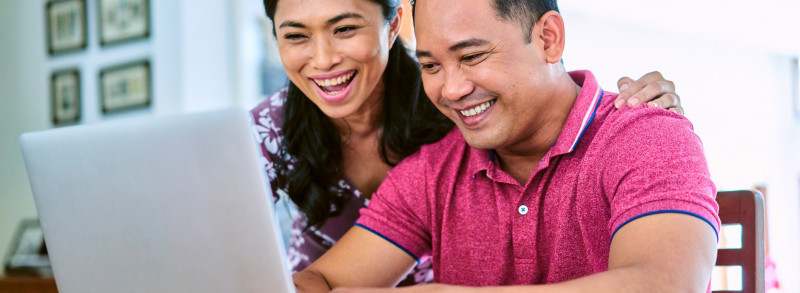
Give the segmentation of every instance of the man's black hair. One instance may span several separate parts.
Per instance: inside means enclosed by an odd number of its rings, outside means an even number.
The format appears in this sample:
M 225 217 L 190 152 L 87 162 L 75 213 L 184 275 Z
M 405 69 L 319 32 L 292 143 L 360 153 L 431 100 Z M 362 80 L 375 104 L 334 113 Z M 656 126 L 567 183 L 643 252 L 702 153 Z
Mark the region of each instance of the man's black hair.
M 556 0 L 492 0 L 496 16 L 502 20 L 507 21 L 516 21 L 521 27 L 522 32 L 527 44 L 531 42 L 531 30 L 540 17 L 544 14 L 550 11 L 559 11 Z M 415 16 L 415 8 L 416 0 L 411 0 L 412 10 L 412 16 Z

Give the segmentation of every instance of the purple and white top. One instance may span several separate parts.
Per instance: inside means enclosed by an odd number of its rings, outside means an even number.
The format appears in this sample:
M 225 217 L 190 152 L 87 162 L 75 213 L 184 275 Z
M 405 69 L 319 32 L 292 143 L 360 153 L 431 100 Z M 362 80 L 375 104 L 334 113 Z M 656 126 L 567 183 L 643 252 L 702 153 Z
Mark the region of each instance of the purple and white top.
M 351 199 L 345 203 L 339 216 L 330 218 L 318 229 L 313 227 L 303 232 L 306 227 L 306 219 L 303 214 L 299 213 L 294 217 L 287 254 L 288 263 L 293 272 L 297 272 L 308 266 L 334 245 L 339 238 L 352 227 L 359 217 L 359 210 L 367 206 L 369 202 L 369 198 L 361 194 L 346 177 L 342 176 L 338 183 L 343 193 L 339 196 L 346 196 Z M 280 157 L 279 151 L 283 136 L 284 113 L 283 108 L 288 91 L 284 89 L 271 95 L 265 100 L 251 110 L 255 130 L 262 154 L 261 163 L 264 167 L 274 195 L 286 194 L 282 183 L 277 182 L 277 172 L 274 163 L 280 160 L 284 162 L 293 160 L 289 157 Z M 420 262 L 398 286 L 406 286 L 424 283 L 429 283 L 433 281 L 432 265 L 429 258 Z

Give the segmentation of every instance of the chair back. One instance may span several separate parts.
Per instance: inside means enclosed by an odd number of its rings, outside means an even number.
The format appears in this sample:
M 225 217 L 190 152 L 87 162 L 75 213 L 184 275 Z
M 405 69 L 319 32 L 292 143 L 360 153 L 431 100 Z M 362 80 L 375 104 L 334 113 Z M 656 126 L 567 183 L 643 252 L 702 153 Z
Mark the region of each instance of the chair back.
M 764 271 L 765 267 L 764 228 L 764 200 L 760 192 L 752 190 L 742 190 L 738 191 L 723 191 L 717 193 L 716 200 L 719 205 L 719 216 L 723 225 L 741 224 L 741 249 L 735 249 L 719 248 L 715 266 L 740 266 L 742 273 L 742 291 L 714 291 L 718 292 L 748 292 L 763 293 L 765 289 Z

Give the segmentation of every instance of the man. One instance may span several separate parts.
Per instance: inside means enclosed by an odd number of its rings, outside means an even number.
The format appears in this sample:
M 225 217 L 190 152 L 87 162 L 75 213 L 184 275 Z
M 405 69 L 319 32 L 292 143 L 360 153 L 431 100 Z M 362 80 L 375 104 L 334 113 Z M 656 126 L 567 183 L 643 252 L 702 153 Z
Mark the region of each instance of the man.
M 685 118 L 661 109 L 643 108 L 612 110 L 616 94 L 602 91 L 589 71 L 567 73 L 560 62 L 565 42 L 564 24 L 554 1 L 470 0 L 418 0 L 415 9 L 416 44 L 425 90 L 433 103 L 457 125 L 457 130 L 402 162 L 390 172 L 357 223 L 330 251 L 293 279 L 301 291 L 326 291 L 341 287 L 391 287 L 420 258 L 433 257 L 435 281 L 440 284 L 400 289 L 415 292 L 444 291 L 541 292 L 555 291 L 634 292 L 695 292 L 707 290 L 716 252 L 717 206 L 701 144 Z M 507 286 L 494 288 L 459 287 L 455 286 Z

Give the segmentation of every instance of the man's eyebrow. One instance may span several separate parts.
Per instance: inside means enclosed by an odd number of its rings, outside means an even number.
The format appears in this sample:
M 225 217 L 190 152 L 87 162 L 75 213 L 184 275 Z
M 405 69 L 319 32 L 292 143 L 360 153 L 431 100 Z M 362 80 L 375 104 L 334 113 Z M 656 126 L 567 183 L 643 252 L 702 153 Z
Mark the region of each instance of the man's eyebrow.
M 279 26 L 279 28 L 288 27 L 302 28 L 306 28 L 307 27 L 303 24 L 299 22 L 291 21 L 283 21 Z
M 457 43 L 449 47 L 448 50 L 451 52 L 455 52 L 468 47 L 469 47 L 486 45 L 490 43 L 488 41 L 483 39 L 472 38 Z
M 461 50 L 465 48 L 476 46 L 481 46 L 489 44 L 488 40 L 473 38 L 456 43 L 447 49 L 451 52 L 455 52 Z M 424 57 L 430 57 L 432 56 L 431 52 L 422 50 L 417 50 L 416 53 L 417 58 Z
M 354 18 L 363 19 L 364 17 L 359 14 L 350 12 L 346 12 L 336 16 L 332 18 L 327 21 L 326 22 L 327 25 L 331 25 L 336 23 L 344 19 L 350 18 Z

